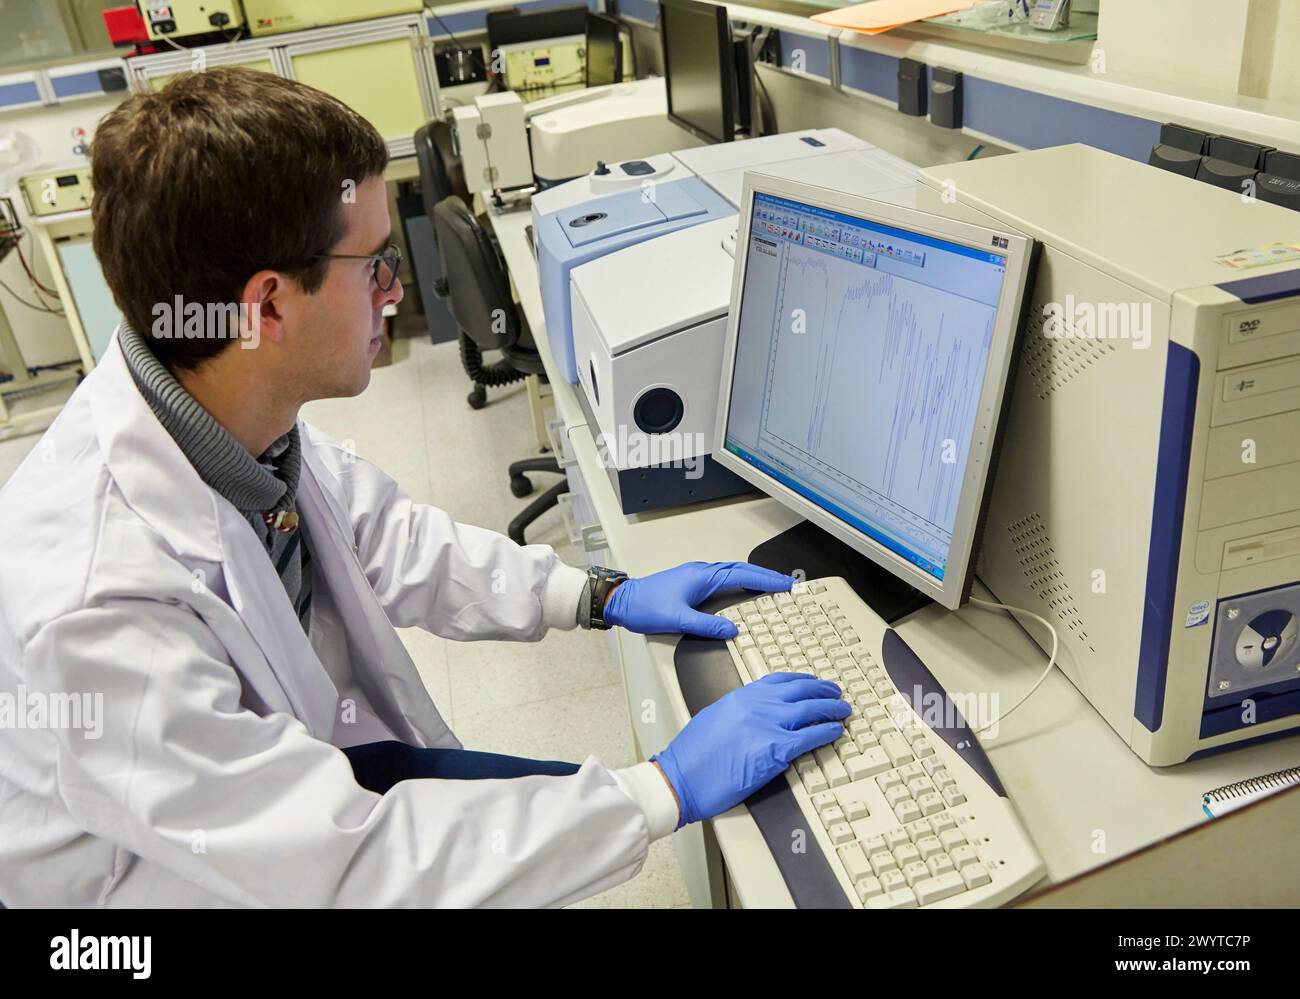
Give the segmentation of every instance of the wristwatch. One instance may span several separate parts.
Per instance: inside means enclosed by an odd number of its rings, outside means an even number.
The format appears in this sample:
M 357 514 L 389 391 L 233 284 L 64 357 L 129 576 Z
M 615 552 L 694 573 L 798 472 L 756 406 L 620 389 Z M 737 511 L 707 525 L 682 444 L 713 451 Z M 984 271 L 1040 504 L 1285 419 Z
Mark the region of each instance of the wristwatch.
M 604 619 L 604 611 L 606 599 L 615 586 L 628 579 L 628 575 L 623 572 L 599 566 L 593 566 L 588 569 L 588 590 L 590 594 L 590 601 L 588 606 L 589 626 L 594 629 L 607 630 L 609 626 Z

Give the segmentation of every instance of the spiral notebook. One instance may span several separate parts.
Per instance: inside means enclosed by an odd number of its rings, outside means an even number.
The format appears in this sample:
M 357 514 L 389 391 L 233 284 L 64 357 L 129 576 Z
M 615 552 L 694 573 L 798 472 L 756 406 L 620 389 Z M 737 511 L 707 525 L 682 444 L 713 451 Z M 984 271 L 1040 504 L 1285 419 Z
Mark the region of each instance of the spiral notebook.
M 1294 767 L 1227 785 L 1204 793 L 1202 799 L 1203 810 L 1208 818 L 1215 818 L 1281 790 L 1300 784 L 1300 767 Z

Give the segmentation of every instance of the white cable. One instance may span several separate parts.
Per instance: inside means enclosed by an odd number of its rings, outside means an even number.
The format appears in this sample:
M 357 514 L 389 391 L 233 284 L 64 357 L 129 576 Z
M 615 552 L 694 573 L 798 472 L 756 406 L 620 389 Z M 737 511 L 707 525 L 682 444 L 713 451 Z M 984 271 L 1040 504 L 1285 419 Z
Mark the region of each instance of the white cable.
M 1052 623 L 1040 615 L 1029 610 L 979 598 L 971 597 L 969 603 L 991 609 L 1002 609 L 1014 614 L 1022 614 L 1039 622 L 1050 630 L 1052 637 L 1052 648 L 1047 665 L 1033 686 L 1009 709 L 994 720 L 972 733 L 978 736 L 987 729 L 997 725 L 1027 700 L 1042 684 L 1056 663 L 1059 641 L 1057 630 Z

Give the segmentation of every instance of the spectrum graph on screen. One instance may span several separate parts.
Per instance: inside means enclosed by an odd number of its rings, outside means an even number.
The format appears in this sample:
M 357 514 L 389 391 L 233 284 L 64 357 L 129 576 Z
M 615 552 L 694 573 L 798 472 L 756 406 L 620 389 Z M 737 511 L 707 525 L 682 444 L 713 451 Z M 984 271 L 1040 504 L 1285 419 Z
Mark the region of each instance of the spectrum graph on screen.
M 756 456 L 780 469 L 798 489 L 859 518 L 885 543 L 941 578 L 953 529 L 995 323 L 1005 263 L 1004 257 L 780 200 L 759 196 L 755 202 L 747 276 L 772 289 L 761 309 L 742 316 L 743 349 L 751 353 L 765 346 L 766 358 L 751 356 L 747 369 L 762 378 L 751 433 L 743 434 Z

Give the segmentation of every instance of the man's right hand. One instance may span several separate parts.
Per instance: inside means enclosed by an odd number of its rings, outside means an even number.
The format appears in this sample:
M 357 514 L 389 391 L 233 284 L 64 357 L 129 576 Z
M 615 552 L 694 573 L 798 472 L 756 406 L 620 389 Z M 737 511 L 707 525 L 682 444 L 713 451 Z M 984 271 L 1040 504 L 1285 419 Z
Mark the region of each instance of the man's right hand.
M 651 758 L 665 774 L 680 803 L 681 817 L 678 826 L 717 815 L 736 805 L 784 771 L 793 759 L 839 738 L 845 730 L 841 723 L 852 711 L 850 704 L 842 699 L 839 685 L 801 673 L 773 673 L 728 693 L 695 716 L 664 751 Z

